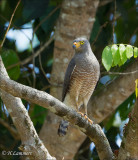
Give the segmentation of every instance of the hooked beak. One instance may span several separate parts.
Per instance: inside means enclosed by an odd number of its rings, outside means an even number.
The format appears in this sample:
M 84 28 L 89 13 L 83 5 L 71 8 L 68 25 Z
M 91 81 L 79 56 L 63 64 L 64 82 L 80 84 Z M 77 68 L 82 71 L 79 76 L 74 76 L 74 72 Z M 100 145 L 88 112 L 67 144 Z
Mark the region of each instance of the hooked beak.
M 72 47 L 75 49 L 79 48 L 80 46 L 80 42 L 74 42 Z

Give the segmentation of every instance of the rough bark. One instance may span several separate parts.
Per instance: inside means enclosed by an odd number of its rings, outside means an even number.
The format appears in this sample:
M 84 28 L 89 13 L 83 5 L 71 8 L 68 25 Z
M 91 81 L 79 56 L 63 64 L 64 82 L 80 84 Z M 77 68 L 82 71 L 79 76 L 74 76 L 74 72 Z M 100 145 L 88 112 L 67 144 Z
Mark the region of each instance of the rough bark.
M 124 135 L 123 140 L 121 144 L 121 149 L 120 147 L 119 153 L 118 160 L 138 160 L 138 100 L 137 100 L 131 113 L 130 117 L 129 122 L 125 128 L 124 131 Z
M 93 24 L 94 24 L 96 11 L 99 3 L 99 0 L 64 0 L 61 9 L 60 17 L 56 26 L 55 40 L 54 53 L 54 59 L 52 72 L 51 76 L 52 84 L 63 84 L 64 74 L 68 64 L 74 53 L 72 47 L 72 43 L 75 38 L 81 36 L 85 36 L 89 39 Z M 57 131 L 59 123 L 61 119 L 51 113 L 49 113 L 45 122 L 39 134 L 44 143 L 51 153 L 53 154 L 60 159 L 65 156 L 65 159 L 72 159 L 80 146 L 80 145 L 84 140 L 86 136 L 79 131 L 74 127 L 70 127 L 69 131 L 66 137 L 62 138 L 58 137 L 57 135 Z M 61 100 L 62 89 L 61 87 L 57 88 L 52 87 L 51 90 L 50 94 L 57 98 Z M 55 141 L 51 144 L 51 139 L 53 139 L 56 137 Z
M 36 132 L 32 122 L 25 107 L 22 102 L 20 98 L 16 98 L 11 95 L 0 89 L 1 97 L 7 109 L 20 136 L 22 143 L 21 147 L 20 145 L 20 149 L 22 152 L 26 152 L 27 155 L 31 158 L 35 160 L 49 159 L 54 160 L 55 158 L 51 156 L 40 139 L 39 138 Z M 3 75 L 8 79 L 9 79 L 8 75 L 0 57 L 0 85 L 1 83 L 1 76 Z
M 5 77 L 0 73 L 0 88 L 8 93 L 12 94 L 13 96 L 22 98 L 32 103 L 35 103 L 48 109 L 55 114 L 62 117 L 63 118 L 73 124 L 78 128 L 90 138 L 90 140 L 94 142 L 100 159 L 103 160 L 112 160 L 113 158 L 113 154 L 111 148 L 107 139 L 104 133 L 101 128 L 98 124 L 93 124 L 91 125 L 87 119 L 83 117 L 77 112 L 75 110 L 68 107 L 57 99 L 46 93 L 42 91 L 37 90 L 18 83 L 9 79 Z M 31 126 L 27 124 L 27 126 L 31 133 L 32 129 Z M 51 143 L 56 139 L 54 138 L 55 139 L 51 139 Z M 31 138 L 30 136 L 29 139 Z M 30 141 L 29 144 L 30 146 Z

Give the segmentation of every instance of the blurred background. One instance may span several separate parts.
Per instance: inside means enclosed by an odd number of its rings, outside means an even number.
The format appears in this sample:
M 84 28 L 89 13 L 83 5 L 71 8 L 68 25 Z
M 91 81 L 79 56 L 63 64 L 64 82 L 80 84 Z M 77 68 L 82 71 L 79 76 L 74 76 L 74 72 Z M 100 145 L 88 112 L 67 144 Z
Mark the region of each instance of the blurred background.
M 1 50 L 1 55 L 10 78 L 22 84 L 50 93 L 50 88 L 52 84 L 50 82 L 52 68 L 54 59 L 53 55 L 54 51 L 54 40 L 52 39 L 55 34 L 57 21 L 62 10 L 62 0 L 22 0 L 15 14 L 2 51 Z M 94 95 L 96 95 L 111 83 L 117 79 L 119 75 L 110 75 L 105 73 L 105 70 L 101 63 L 101 55 L 103 50 L 106 45 L 123 43 L 124 44 L 130 44 L 134 46 L 138 46 L 138 0 L 100 0 L 95 16 L 95 21 L 89 36 L 90 43 L 93 51 L 97 57 L 101 65 L 101 76 Z M 124 101 L 109 115 L 100 123 L 112 147 L 113 151 L 117 152 L 121 144 L 123 133 L 123 127 L 128 121 L 128 116 L 135 102 L 135 94 L 133 93 Z M 0 100 L 0 152 L 4 150 L 9 151 L 19 151 L 18 148 L 21 143 L 17 132 L 6 108 L 1 99 Z M 9 23 L 10 18 L 18 1 L 16 0 L 0 0 L 0 42 L 1 42 Z M 22 100 L 28 111 L 37 133 L 39 133 L 47 116 L 48 111 L 45 109 L 34 104 L 30 104 L 28 101 Z M 99 160 L 94 144 L 87 138 L 86 139 L 79 148 L 74 158 L 76 160 Z M 132 58 L 121 67 L 115 67 L 110 71 L 123 71 L 128 66 L 136 60 Z M 0 154 L 0 159 L 13 160 L 17 160 L 21 158 L 20 156 L 10 156 L 6 155 L 4 156 Z M 45 44 L 46 46 L 42 51 L 40 50 Z M 63 85 L 59 82 L 59 86 Z

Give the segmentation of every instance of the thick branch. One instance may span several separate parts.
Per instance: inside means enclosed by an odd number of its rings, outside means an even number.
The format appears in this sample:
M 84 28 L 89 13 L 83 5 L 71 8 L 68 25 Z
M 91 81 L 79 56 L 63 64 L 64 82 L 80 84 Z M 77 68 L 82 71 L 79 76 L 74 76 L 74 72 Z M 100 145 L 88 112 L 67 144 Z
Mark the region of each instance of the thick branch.
M 20 147 L 20 150 L 32 157 L 30 158 L 36 160 L 49 159 L 53 160 L 56 158 L 51 157 L 41 140 L 39 138 L 36 132 L 32 122 L 25 107 L 22 102 L 21 99 L 13 97 L 13 96 L 0 89 L 1 97 L 3 101 L 6 106 L 11 117 L 15 126 L 16 126 L 18 132 L 21 138 L 22 144 Z M 1 81 L 2 76 L 4 76 L 8 81 L 9 79 L 9 78 L 6 71 L 1 59 L 1 56 L 0 58 L 0 84 L 2 84 Z M 30 155 L 29 153 L 30 151 Z
M 138 157 L 138 101 L 136 101 L 136 102 L 130 116 L 129 122 L 125 128 L 124 135 L 120 150 L 119 149 L 119 153 L 118 160 L 133 160 L 131 159 L 136 160 Z
M 64 104 L 55 98 L 48 94 L 42 91 L 37 90 L 30 87 L 25 86 L 18 83 L 7 78 L 0 73 L 0 88 L 8 93 L 12 94 L 13 96 L 22 98 L 30 102 L 35 103 L 48 109 L 52 112 L 61 117 L 67 120 L 78 127 L 84 133 L 95 143 L 98 153 L 99 156 L 101 160 L 105 159 L 107 160 L 111 160 L 113 156 L 113 154 L 108 141 L 101 128 L 98 124 L 96 124 L 90 125 L 86 119 L 81 117 L 81 115 L 79 114 L 74 110 L 70 108 L 69 108 Z

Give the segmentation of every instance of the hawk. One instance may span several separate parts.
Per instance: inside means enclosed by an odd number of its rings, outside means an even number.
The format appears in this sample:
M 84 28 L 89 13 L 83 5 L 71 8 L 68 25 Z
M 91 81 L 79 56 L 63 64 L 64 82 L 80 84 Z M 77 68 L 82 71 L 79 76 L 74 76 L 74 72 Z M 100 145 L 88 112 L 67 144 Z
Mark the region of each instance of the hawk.
M 62 102 L 67 106 L 72 108 L 86 117 L 90 120 L 87 116 L 87 105 L 90 98 L 94 90 L 96 85 L 99 78 L 100 72 L 100 67 L 99 63 L 97 59 L 93 53 L 91 49 L 89 41 L 85 38 L 81 37 L 76 39 L 73 41 L 73 47 L 75 51 L 75 55 L 74 56 L 71 60 L 67 68 L 64 80 L 62 96 Z M 62 120 L 60 123 L 58 131 L 59 136 L 63 136 L 66 134 L 69 123 L 68 121 Z M 80 112 L 79 112 L 79 108 L 83 105 L 84 107 L 85 114 L 84 112 L 84 114 Z

